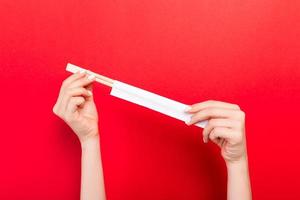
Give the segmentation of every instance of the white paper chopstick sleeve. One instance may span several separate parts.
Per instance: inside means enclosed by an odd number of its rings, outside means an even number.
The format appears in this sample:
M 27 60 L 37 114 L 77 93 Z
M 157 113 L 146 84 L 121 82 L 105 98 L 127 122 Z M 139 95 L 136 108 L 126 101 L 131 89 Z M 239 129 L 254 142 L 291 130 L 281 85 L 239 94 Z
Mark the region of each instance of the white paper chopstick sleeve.
M 130 85 L 119 81 L 114 81 L 112 89 L 110 95 L 120 98 L 139 105 L 156 111 L 166 115 L 177 119 L 185 122 L 186 121 L 191 119 L 191 115 L 183 111 L 188 107 L 188 105 L 178 102 L 156 94 L 136 87 Z M 204 128 L 208 121 L 197 122 L 196 126 Z

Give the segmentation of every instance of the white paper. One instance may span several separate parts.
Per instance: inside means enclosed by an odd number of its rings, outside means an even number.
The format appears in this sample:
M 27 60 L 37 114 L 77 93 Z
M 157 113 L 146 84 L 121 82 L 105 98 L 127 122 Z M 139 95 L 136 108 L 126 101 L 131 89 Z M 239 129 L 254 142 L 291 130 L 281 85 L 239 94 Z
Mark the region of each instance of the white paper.
M 68 63 L 66 67 L 66 71 L 73 72 L 71 73 L 76 73 L 81 70 L 83 71 L 87 71 L 75 65 Z
M 190 120 L 191 114 L 186 113 L 185 110 L 188 106 L 188 105 L 172 100 L 167 98 L 139 88 L 130 85 L 119 81 L 114 81 L 112 89 L 110 95 L 120 98 L 139 105 L 156 111 L 166 115 L 177 119 L 185 122 Z M 201 121 L 194 125 L 204 128 L 208 121 Z

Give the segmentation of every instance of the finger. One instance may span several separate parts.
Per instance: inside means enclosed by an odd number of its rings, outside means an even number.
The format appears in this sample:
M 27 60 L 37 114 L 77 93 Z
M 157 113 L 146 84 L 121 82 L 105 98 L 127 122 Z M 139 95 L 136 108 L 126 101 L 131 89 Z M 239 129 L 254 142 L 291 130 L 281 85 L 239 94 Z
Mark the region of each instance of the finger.
M 221 147 L 224 140 L 225 139 L 219 138 L 218 137 L 216 138 L 210 141 L 212 141 L 212 142 L 220 147 Z
M 218 138 L 221 139 L 227 140 L 231 138 L 233 134 L 233 132 L 230 128 L 224 127 L 215 127 L 209 134 L 209 139 L 213 141 L 217 140 Z
M 68 103 L 67 108 L 65 114 L 65 119 L 68 121 L 73 118 L 74 118 L 74 114 L 78 109 L 78 107 L 82 105 L 83 103 L 84 105 L 85 99 L 82 97 L 72 97 Z
M 96 77 L 93 75 L 86 75 L 86 76 L 76 80 L 77 81 L 72 82 L 69 86 L 69 88 L 84 87 L 88 86 L 90 84 L 95 81 Z
M 213 143 L 217 145 L 221 148 L 223 148 L 221 147 L 225 144 L 224 143 L 226 140 L 222 138 L 216 137 L 216 138 L 211 140 Z
M 73 97 L 79 96 L 83 97 L 88 98 L 93 94 L 88 90 L 82 87 L 80 87 L 76 88 L 68 89 L 68 90 L 64 92 L 64 94 L 61 99 L 59 105 L 60 103 L 60 108 L 61 112 L 65 112 L 70 99 Z
M 88 101 L 92 99 L 93 97 L 92 93 L 93 95 L 93 83 L 90 84 L 85 87 L 89 92 L 91 95 L 89 98 L 88 96 L 86 100 Z
M 242 111 L 238 110 L 227 109 L 221 108 L 206 108 L 202 110 L 201 110 L 193 115 L 192 116 L 190 121 L 185 123 L 188 125 L 191 125 L 197 123 L 197 122 L 213 118 L 225 118 L 239 120 L 243 119 L 244 114 Z
M 238 105 L 224 102 L 218 101 L 208 100 L 210 101 L 206 101 L 192 105 L 191 105 L 189 109 L 186 110 L 187 112 L 192 113 L 197 112 L 203 109 L 211 107 L 221 108 L 232 109 L 238 110 L 241 108 Z
M 73 82 L 85 76 L 85 72 L 83 71 L 75 73 L 74 74 L 70 76 L 66 79 L 64 80 L 62 84 L 62 88 L 67 88 L 68 86 L 69 85 Z
M 84 70 L 78 72 L 73 74 L 63 81 L 60 91 L 59 95 L 55 104 L 53 108 L 53 112 L 57 115 L 61 117 L 63 113 L 66 110 L 62 109 L 62 108 L 61 104 L 63 100 L 63 97 L 65 93 L 65 89 L 73 82 L 81 78 L 85 77 L 85 73 L 86 74 Z
M 89 90 L 85 88 L 81 87 L 76 87 L 78 88 L 72 88 L 68 90 L 65 92 L 65 96 L 71 97 L 78 96 L 82 96 L 87 97 L 92 96 L 92 92 Z
M 85 71 L 83 70 L 81 71 L 79 71 L 70 76 L 66 79 L 64 80 L 60 89 L 59 95 L 58 98 L 57 102 L 58 101 L 62 98 L 62 97 L 64 93 L 64 92 L 68 87 L 71 83 L 81 78 L 85 77 Z
M 237 122 L 233 120 L 227 119 L 220 118 L 216 119 L 211 119 L 209 120 L 207 125 L 203 130 L 203 140 L 206 144 L 208 141 L 209 133 L 216 127 L 223 127 L 232 128 L 236 126 Z

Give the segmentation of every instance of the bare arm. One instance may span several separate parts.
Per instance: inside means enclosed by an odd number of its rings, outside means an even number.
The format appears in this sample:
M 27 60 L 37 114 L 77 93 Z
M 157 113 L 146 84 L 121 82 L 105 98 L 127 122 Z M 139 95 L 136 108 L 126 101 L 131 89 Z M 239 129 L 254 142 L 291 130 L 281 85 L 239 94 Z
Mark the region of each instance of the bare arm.
M 86 141 L 82 144 L 82 167 L 81 171 L 82 175 L 81 182 L 81 200 L 104 200 L 105 198 L 104 183 L 102 166 L 101 159 L 99 140 L 98 136 L 97 138 L 92 138 Z
M 53 109 L 54 113 L 65 121 L 72 129 L 78 137 L 80 141 L 82 150 L 81 186 L 81 200 L 105 200 L 105 195 L 104 182 L 101 158 L 98 125 L 98 116 L 92 93 L 92 84 L 95 78 L 92 76 L 87 77 L 86 73 L 76 73 L 65 80 L 62 85 L 58 99 Z
M 244 112 L 240 110 L 239 106 L 232 104 L 216 101 L 208 101 L 192 105 L 188 112 L 192 114 L 191 121 L 185 123 L 189 125 L 196 123 L 203 120 L 209 120 L 208 124 L 203 131 L 203 140 L 206 144 L 210 140 L 219 146 L 221 150 L 221 153 L 226 163 L 228 176 L 227 195 L 227 200 L 251 200 L 252 198 L 250 181 L 248 167 L 247 154 L 245 130 L 245 116 Z
M 228 200 L 237 200 L 241 199 L 250 200 L 252 199 L 250 182 L 249 175 L 247 159 L 246 157 L 245 159 L 243 159 L 238 162 L 233 163 L 229 163 L 227 164 L 228 182 L 227 196 Z

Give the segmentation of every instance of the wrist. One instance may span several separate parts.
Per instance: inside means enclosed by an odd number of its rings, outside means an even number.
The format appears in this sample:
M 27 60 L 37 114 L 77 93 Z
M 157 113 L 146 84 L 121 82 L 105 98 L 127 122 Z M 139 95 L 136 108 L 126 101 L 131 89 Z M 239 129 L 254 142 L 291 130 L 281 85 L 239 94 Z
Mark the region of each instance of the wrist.
M 248 159 L 246 155 L 245 155 L 240 158 L 240 159 L 232 161 L 228 161 L 226 162 L 226 166 L 228 171 L 243 170 L 247 170 L 248 172 Z
M 99 134 L 95 134 L 95 135 L 90 136 L 83 139 L 80 139 L 81 146 L 82 150 L 89 149 L 89 148 L 98 147 L 99 145 Z
M 234 153 L 226 153 L 222 154 L 224 159 L 227 166 L 236 165 L 240 165 L 242 163 L 248 162 L 247 154 L 247 150 L 246 145 L 238 147 L 236 149 L 232 150 L 229 151 Z

